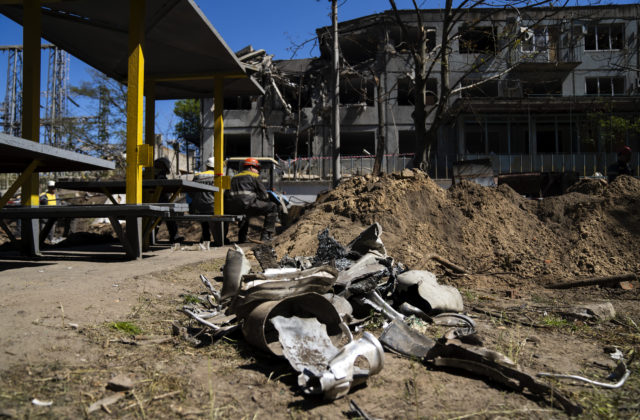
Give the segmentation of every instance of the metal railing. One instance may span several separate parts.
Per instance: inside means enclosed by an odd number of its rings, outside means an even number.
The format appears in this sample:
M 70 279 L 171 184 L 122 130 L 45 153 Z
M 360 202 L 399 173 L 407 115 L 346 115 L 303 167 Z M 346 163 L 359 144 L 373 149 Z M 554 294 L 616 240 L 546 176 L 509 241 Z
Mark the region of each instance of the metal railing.
M 432 156 L 428 172 L 430 177 L 434 179 L 449 179 L 451 175 L 453 162 L 463 160 L 490 159 L 494 170 L 495 174 L 521 173 L 532 172 L 576 172 L 581 176 L 592 176 L 597 173 L 606 176 L 608 167 L 617 161 L 617 153 L 604 153 L 546 154 L 529 154 L 507 155 L 485 154 L 463 154 L 452 157 L 445 155 L 436 155 Z M 325 156 L 318 157 L 301 157 L 297 159 L 279 160 L 282 179 L 286 181 L 319 181 L 331 179 L 332 175 L 331 157 Z M 375 156 L 369 155 L 341 157 L 341 176 L 355 176 L 371 174 L 373 170 Z M 383 165 L 383 172 L 398 172 L 404 169 L 413 167 L 413 154 L 389 154 L 384 156 Z M 640 176 L 640 153 L 633 153 L 630 163 L 634 176 Z

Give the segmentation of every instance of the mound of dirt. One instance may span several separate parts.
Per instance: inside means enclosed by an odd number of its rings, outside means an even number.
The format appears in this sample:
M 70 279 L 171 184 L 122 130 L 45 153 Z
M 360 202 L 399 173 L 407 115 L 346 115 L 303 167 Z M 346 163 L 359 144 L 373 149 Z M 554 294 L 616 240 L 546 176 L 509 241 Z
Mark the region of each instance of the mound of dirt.
M 637 210 L 640 200 L 640 180 L 623 175 L 601 189 L 587 188 L 588 194 L 575 192 L 538 201 L 524 198 L 505 185 L 493 189 L 464 181 L 444 191 L 421 171 L 405 171 L 401 174 L 356 177 L 345 180 L 336 188 L 322 196 L 308 209 L 298 222 L 287 229 L 276 239 L 276 250 L 279 256 L 313 255 L 317 246 L 317 234 L 327 226 L 338 241 L 346 244 L 366 226 L 376 221 L 382 225 L 384 232 L 382 238 L 391 256 L 415 269 L 433 269 L 434 263 L 428 258 L 428 254 L 437 254 L 465 267 L 472 272 L 513 272 L 523 277 L 591 275 L 603 275 L 640 270 L 636 252 L 640 245 L 640 214 Z

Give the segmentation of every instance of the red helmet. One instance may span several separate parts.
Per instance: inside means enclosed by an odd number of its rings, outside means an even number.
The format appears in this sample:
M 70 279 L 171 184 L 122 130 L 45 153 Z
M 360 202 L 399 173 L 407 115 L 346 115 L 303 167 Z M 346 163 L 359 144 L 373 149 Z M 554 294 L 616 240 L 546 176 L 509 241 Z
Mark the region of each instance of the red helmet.
M 245 167 L 255 167 L 256 169 L 260 169 L 260 164 L 258 160 L 254 158 L 248 158 L 244 160 L 243 165 Z

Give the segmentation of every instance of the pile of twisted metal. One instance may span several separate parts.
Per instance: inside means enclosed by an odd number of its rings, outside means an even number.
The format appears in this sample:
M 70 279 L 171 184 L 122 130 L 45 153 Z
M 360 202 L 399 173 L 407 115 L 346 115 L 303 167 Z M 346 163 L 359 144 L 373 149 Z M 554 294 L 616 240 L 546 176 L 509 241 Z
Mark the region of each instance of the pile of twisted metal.
M 522 370 L 505 355 L 483 347 L 473 319 L 463 313 L 463 298 L 456 288 L 438 283 L 436 276 L 428 271 L 411 270 L 388 255 L 381 239 L 382 227 L 375 222 L 346 246 L 339 243 L 325 230 L 318 235 L 319 245 L 315 257 L 286 257 L 278 262 L 274 250 L 268 244 L 255 247 L 253 252 L 261 267 L 262 272 L 254 272 L 242 249 L 237 246 L 228 250 L 222 276 L 222 288 L 218 291 L 204 275 L 199 276 L 208 290 L 199 303 L 183 306 L 181 311 L 205 329 L 210 337 L 216 339 L 239 330 L 247 342 L 261 350 L 286 359 L 298 374 L 298 384 L 305 395 L 319 394 L 328 401 L 342 397 L 384 368 L 384 350 L 419 360 L 426 364 L 455 372 L 467 371 L 509 388 L 544 400 L 571 415 L 579 414 L 583 409 L 557 390 Z M 409 325 L 411 319 L 446 327 L 444 335 L 434 339 L 419 332 Z M 383 314 L 385 327 L 379 338 L 369 332 L 361 332 L 360 326 L 375 313 Z M 629 372 L 622 364 L 612 379 L 619 380 L 618 384 L 604 384 L 611 387 L 621 386 Z M 355 331 L 360 338 L 354 340 Z

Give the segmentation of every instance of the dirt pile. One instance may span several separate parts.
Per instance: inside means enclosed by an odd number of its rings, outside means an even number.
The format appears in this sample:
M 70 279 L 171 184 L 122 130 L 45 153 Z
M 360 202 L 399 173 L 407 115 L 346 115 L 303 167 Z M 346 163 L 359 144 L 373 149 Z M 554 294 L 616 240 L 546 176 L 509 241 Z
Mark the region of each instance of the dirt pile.
M 465 182 L 444 191 L 422 172 L 405 171 L 401 174 L 356 177 L 345 180 L 337 188 L 318 198 L 297 223 L 281 234 L 275 243 L 279 255 L 313 255 L 317 244 L 316 234 L 327 226 L 338 241 L 346 243 L 358 234 L 363 227 L 377 221 L 384 227 L 383 240 L 390 255 L 416 269 L 434 267 L 426 255 L 435 253 L 476 272 L 513 272 L 525 277 L 549 276 L 554 277 L 595 274 L 614 274 L 626 271 L 638 271 L 637 250 L 640 246 L 640 181 L 623 175 L 608 185 L 583 187 L 585 192 L 575 192 L 538 201 L 524 198 L 507 186 L 489 188 Z

